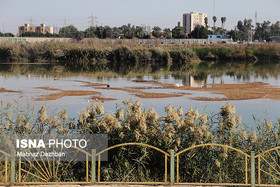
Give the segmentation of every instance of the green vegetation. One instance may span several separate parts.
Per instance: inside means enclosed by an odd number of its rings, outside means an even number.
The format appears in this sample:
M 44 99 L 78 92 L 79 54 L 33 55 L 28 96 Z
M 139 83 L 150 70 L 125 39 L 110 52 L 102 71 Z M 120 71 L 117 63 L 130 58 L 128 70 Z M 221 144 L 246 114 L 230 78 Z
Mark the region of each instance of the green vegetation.
M 0 37 L 13 37 L 15 36 L 11 33 L 4 33 L 0 32 Z
M 215 16 L 214 15 L 212 19 L 214 23 L 214 26 L 213 26 L 215 30 L 216 26 L 215 25 L 217 21 L 217 17 Z M 215 32 L 214 34 L 216 34 Z
M 184 27 L 181 27 L 177 26 L 173 29 L 172 30 L 172 34 L 173 38 L 176 38 L 181 39 L 186 37 L 185 31 Z
M 48 37 L 46 38 L 51 37 L 60 37 L 60 35 L 58 34 L 53 34 L 47 33 L 45 34 L 37 32 L 26 32 L 22 34 L 21 33 L 21 37 Z
M 192 38 L 201 39 L 207 39 L 208 37 L 208 32 L 207 28 L 203 26 L 197 25 L 193 31 L 191 32 L 191 36 Z
M 152 28 L 154 29 L 153 30 L 152 35 L 156 38 L 160 38 L 161 36 L 161 28 L 157 26 L 156 26 Z
M 244 19 L 244 21 L 238 21 L 237 25 L 237 29 L 231 31 L 227 33 L 232 37 L 234 41 L 241 41 L 245 40 L 246 41 L 250 41 L 251 39 L 261 41 L 265 40 L 269 40 L 270 37 L 275 36 L 280 36 L 280 22 L 278 21 L 272 25 L 270 21 L 265 21 L 262 23 L 256 23 L 256 26 L 254 34 L 253 33 L 253 24 L 251 19 Z
M 160 66 L 163 68 L 174 66 L 188 65 L 203 60 L 275 60 L 279 60 L 280 56 L 280 44 L 273 43 L 269 44 L 247 45 L 190 45 L 187 44 L 178 46 L 173 45 L 167 46 L 156 45 L 152 46 L 146 45 L 141 45 L 133 41 L 118 40 L 120 41 L 102 41 L 97 39 L 95 40 L 86 40 L 78 43 L 74 42 L 68 43 L 55 42 L 55 41 L 36 43 L 18 43 L 0 42 L 0 59 L 6 61 L 15 61 L 19 62 L 23 61 L 36 62 L 64 62 L 72 66 L 84 66 L 93 65 L 110 64 L 113 66 L 122 66 L 149 65 Z
M 185 33 L 185 28 L 176 26 L 172 29 L 168 28 L 160 28 L 159 26 L 155 26 L 151 29 L 151 33 L 148 33 L 148 30 L 144 31 L 144 27 L 129 24 L 118 27 L 102 26 L 92 26 L 88 28 L 83 31 L 79 31 L 74 25 L 65 26 L 60 29 L 58 34 L 52 34 L 48 33 L 44 34 L 36 32 L 27 32 L 22 34 L 21 37 L 64 37 L 75 38 L 79 40 L 86 38 L 92 38 L 107 39 L 105 38 L 115 39 L 119 38 L 124 39 L 131 39 L 135 38 L 142 39 L 149 39 L 151 36 L 155 38 L 173 39 L 188 38 L 197 38 L 202 39 L 207 38 L 207 34 L 228 35 L 235 41 L 249 41 L 256 40 L 261 41 L 265 40 L 269 41 L 270 37 L 280 36 L 280 21 L 271 24 L 271 21 L 265 21 L 262 23 L 256 23 L 256 28 L 254 28 L 253 24 L 251 19 L 244 19 L 244 21 L 238 21 L 236 28 L 229 31 L 228 32 L 225 28 L 226 17 L 220 17 L 221 27 L 217 27 L 216 23 L 218 19 L 215 15 L 212 18 L 214 25 L 211 29 L 207 22 L 209 21 L 207 17 L 204 20 L 205 26 L 200 26 L 190 33 Z M 13 34 L 9 33 L 4 33 L 4 34 L 0 32 L 0 37 L 13 37 Z
M 176 65 L 184 63 L 187 64 L 196 59 L 195 53 L 189 48 L 181 48 L 179 49 L 174 47 L 168 48 L 151 47 L 141 46 L 132 42 L 128 45 L 124 43 L 118 44 L 106 45 L 101 42 L 95 41 L 97 43 L 64 43 L 54 42 L 32 43 L 23 44 L 3 42 L 0 45 L 0 55 L 2 60 L 17 61 L 27 60 L 33 62 L 39 61 L 58 62 L 65 62 L 66 64 L 87 66 L 91 64 L 95 65 L 106 64 L 110 64 L 117 67 L 133 66 L 137 64 L 140 65 L 146 65 L 144 64 L 159 66 L 163 68 L 167 67 L 172 64 Z M 172 60 L 171 54 L 176 58 Z
M 143 143 L 155 146 L 167 152 L 171 150 L 179 151 L 199 144 L 212 143 L 227 145 L 241 150 L 248 154 L 253 151 L 257 154 L 269 149 L 279 146 L 279 132 L 280 119 L 274 123 L 267 119 L 256 119 L 256 126 L 255 130 L 251 130 L 246 127 L 246 124 L 242 124 L 242 117 L 236 114 L 235 107 L 228 103 L 222 107 L 219 113 L 215 114 L 208 114 L 192 108 L 184 112 L 181 107 L 175 108 L 170 105 L 165 108 L 166 114 L 161 116 L 152 108 L 148 109 L 143 109 L 139 101 L 134 102 L 124 102 L 124 107 L 116 106 L 116 113 L 111 113 L 105 112 L 102 104 L 94 104 L 82 110 L 79 114 L 79 119 L 76 121 L 68 116 L 65 109 L 55 114 L 49 115 L 44 105 L 38 112 L 16 106 L 9 102 L 7 105 L 2 105 L 0 111 L 0 134 L 16 133 L 41 134 L 53 133 L 66 134 L 78 132 L 82 132 L 88 134 L 97 133 L 103 133 L 108 134 L 108 142 L 109 146 L 130 142 L 136 142 Z M 180 180 L 191 182 L 211 182 L 244 183 L 245 179 L 244 169 L 245 171 L 244 157 L 236 152 L 225 148 L 211 146 L 194 149 L 185 153 L 180 156 Z M 150 149 L 146 147 L 134 146 L 127 146 L 110 151 L 108 161 L 102 162 L 101 173 L 101 181 L 128 181 L 132 182 L 159 181 L 163 181 L 164 177 L 164 156 L 156 151 Z M 73 162 L 62 179 L 69 180 L 72 176 L 76 181 L 86 178 L 82 174 L 85 170 L 85 163 L 77 162 Z M 274 185 L 275 181 L 266 174 L 261 181 Z M 68 163 L 60 163 L 65 166 Z M 28 171 L 33 172 L 34 168 Z

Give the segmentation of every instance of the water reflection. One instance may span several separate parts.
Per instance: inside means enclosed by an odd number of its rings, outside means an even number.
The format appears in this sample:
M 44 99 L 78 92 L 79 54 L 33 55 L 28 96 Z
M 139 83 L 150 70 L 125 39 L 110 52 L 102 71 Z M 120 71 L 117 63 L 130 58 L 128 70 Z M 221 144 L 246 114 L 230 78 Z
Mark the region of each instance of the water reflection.
M 240 63 L 202 63 L 196 66 L 186 66 L 179 69 L 168 70 L 159 68 L 155 71 L 152 67 L 137 67 L 125 69 L 125 68 L 114 68 L 104 65 L 90 66 L 90 68 L 82 67 L 81 66 L 75 67 L 71 66 L 71 67 L 60 64 L 0 64 L 0 75 L 6 77 L 13 76 L 11 77 L 25 76 L 28 78 L 35 77 L 50 77 L 56 79 L 66 77 L 78 77 L 82 76 L 89 77 L 93 77 L 98 79 L 123 77 L 130 78 L 136 78 L 141 79 L 147 76 L 151 76 L 153 80 L 166 79 L 170 79 L 170 76 L 176 80 L 182 80 L 182 84 L 196 87 L 202 86 L 207 83 L 216 84 L 221 84 L 225 83 L 225 77 L 229 77 L 233 80 L 241 82 L 252 82 L 261 80 L 265 81 L 271 79 L 278 79 L 280 74 L 280 63 L 268 63 L 260 62 L 256 64 Z
M 168 84 L 178 84 L 187 85 L 191 87 L 202 87 L 209 84 L 235 84 L 249 82 L 263 82 L 279 86 L 280 88 L 280 63 L 259 63 L 255 64 L 241 63 L 221 63 L 202 63 L 198 65 L 187 66 L 172 70 L 162 69 L 159 65 L 157 68 L 147 67 L 116 68 L 116 69 L 101 64 L 96 66 L 84 67 L 66 66 L 63 64 L 0 64 L 0 86 L 9 90 L 19 90 L 23 92 L 22 94 L 17 93 L 0 93 L 0 101 L 16 100 L 23 95 L 25 100 L 33 101 L 34 97 L 38 97 L 42 95 L 55 94 L 55 91 L 48 91 L 37 88 L 40 87 L 51 87 L 64 90 L 99 91 L 103 93 L 97 97 L 112 98 L 118 99 L 115 101 L 104 101 L 104 107 L 108 110 L 115 110 L 116 103 L 120 103 L 125 100 L 136 99 L 136 97 L 130 93 L 119 90 L 106 90 L 102 89 L 96 90 L 92 87 L 86 87 L 84 84 L 75 80 L 86 81 L 93 83 L 109 84 L 114 88 L 123 88 L 139 86 L 145 87 L 149 86 L 154 88 L 144 91 L 148 92 L 167 93 L 165 92 L 178 94 L 184 91 L 179 90 L 156 89 L 156 86 L 132 82 L 132 80 L 139 79 L 156 81 Z M 207 104 L 209 112 L 217 112 L 226 101 L 213 101 L 209 102 L 191 100 L 190 98 L 198 96 L 203 97 L 207 97 L 212 94 L 204 92 L 185 91 L 193 95 L 185 95 L 181 97 L 160 98 L 150 99 L 140 98 L 140 102 L 148 109 L 152 105 L 160 114 L 164 114 L 164 108 L 170 104 L 176 107 L 183 106 L 185 111 L 191 106 L 196 107 L 197 105 L 202 112 Z M 250 120 L 252 115 L 262 116 L 265 109 L 275 120 L 279 115 L 279 100 L 261 100 L 230 101 L 235 104 L 245 120 L 252 124 Z M 67 96 L 57 100 L 48 102 L 36 101 L 38 105 L 44 104 L 53 105 L 55 109 L 62 109 L 66 108 L 72 111 L 73 116 L 77 115 L 77 112 L 89 105 L 90 97 Z
M 196 75 L 196 77 L 189 74 L 186 74 L 183 79 L 182 82 L 182 84 L 190 87 L 205 87 L 207 82 L 207 75 L 204 79 L 204 77 L 202 78 L 198 78 Z

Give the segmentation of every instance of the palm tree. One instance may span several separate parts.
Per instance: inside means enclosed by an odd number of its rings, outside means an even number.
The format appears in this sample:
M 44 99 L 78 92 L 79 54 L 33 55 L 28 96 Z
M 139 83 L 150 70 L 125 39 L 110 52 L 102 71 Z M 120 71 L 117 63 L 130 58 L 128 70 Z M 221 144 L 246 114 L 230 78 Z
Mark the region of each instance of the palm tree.
M 212 16 L 214 17 L 212 18 L 214 23 L 214 27 L 215 29 L 215 24 L 217 20 L 217 17 L 216 16 Z
M 204 19 L 204 22 L 206 26 L 207 29 L 208 27 L 208 18 L 206 16 Z
M 163 31 L 163 36 L 168 39 L 172 38 L 172 33 L 170 29 L 169 28 L 165 28 Z
M 214 17 L 212 18 L 214 23 L 214 35 L 215 33 L 215 24 L 217 20 L 217 17 L 216 16 L 212 16 Z
M 226 17 L 221 17 L 222 27 L 224 30 L 224 24 L 226 21 Z

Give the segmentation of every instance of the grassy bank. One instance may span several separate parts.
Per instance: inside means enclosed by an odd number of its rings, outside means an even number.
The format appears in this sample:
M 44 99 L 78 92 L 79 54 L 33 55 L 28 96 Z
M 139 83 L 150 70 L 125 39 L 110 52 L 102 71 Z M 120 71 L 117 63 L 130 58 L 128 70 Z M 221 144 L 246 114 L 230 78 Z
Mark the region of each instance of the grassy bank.
M 8 43 L 4 42 L 0 43 L 0 59 L 6 61 L 53 62 L 65 62 L 74 65 L 80 65 L 95 64 L 93 65 L 108 64 L 113 66 L 111 67 L 120 66 L 126 67 L 131 65 L 136 66 L 150 65 L 153 66 L 160 66 L 163 68 L 177 67 L 199 61 L 204 60 L 271 60 L 280 59 L 280 44 L 274 44 L 236 45 L 194 45 L 166 46 L 160 45 L 156 46 L 140 45 L 134 42 L 127 43 L 120 41 L 116 43 L 101 42 L 97 40 L 97 41 L 74 43 L 47 42 L 37 43 Z
M 267 43 L 269 44 L 265 44 L 237 45 L 217 45 L 202 47 L 194 47 L 193 49 L 199 58 L 203 60 L 276 60 L 280 60 L 280 44 L 272 43 Z

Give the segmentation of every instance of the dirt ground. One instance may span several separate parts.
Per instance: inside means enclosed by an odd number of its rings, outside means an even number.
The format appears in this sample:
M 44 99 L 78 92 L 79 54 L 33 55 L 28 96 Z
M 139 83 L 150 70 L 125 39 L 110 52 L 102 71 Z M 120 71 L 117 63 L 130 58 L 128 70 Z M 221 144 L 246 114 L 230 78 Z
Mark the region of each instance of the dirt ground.
M 94 187 L 170 187 L 170 185 L 155 185 L 157 186 L 151 185 L 94 185 Z M 93 187 L 90 185 L 28 185 L 28 187 L 84 187 L 89 186 Z M 178 185 L 181 187 L 210 187 L 208 186 L 200 186 L 184 185 Z M 18 185 L 15 187 L 27 187 L 25 186 L 18 186 Z M 217 186 L 210 186 L 213 187 L 219 187 Z M 218 186 L 221 187 L 223 186 Z
M 38 97 L 33 99 L 35 101 L 41 101 L 56 100 L 66 96 L 79 96 L 96 95 L 101 94 L 101 92 L 91 91 L 72 90 L 63 90 L 54 88 L 46 87 L 38 87 L 38 89 L 41 89 L 51 91 L 58 91 L 58 92 L 45 95 L 42 95 Z
M 46 90 L 51 92 L 34 98 L 32 99 L 35 101 L 41 101 L 56 100 L 68 96 L 91 96 L 90 100 L 93 102 L 101 102 L 108 101 L 117 100 L 117 98 L 104 98 L 100 96 L 103 90 L 111 90 L 122 91 L 127 92 L 137 97 L 142 98 L 161 98 L 180 97 L 186 95 L 192 95 L 191 93 L 181 92 L 184 91 L 193 91 L 208 92 L 212 94 L 211 97 L 198 97 L 194 96 L 189 98 L 193 100 L 204 101 L 217 101 L 240 100 L 265 99 L 280 100 L 280 88 L 266 83 L 260 82 L 250 82 L 242 84 L 209 84 L 202 87 L 190 87 L 186 85 L 175 86 L 174 84 L 167 84 L 155 81 L 141 80 L 135 80 L 132 82 L 139 83 L 150 84 L 146 86 L 122 87 L 111 87 L 107 84 L 94 83 L 86 81 L 76 81 L 83 83 L 82 87 L 89 87 L 93 88 L 98 91 L 69 90 L 63 90 L 55 88 L 47 87 L 37 87 L 37 89 L 41 89 Z M 174 90 L 174 92 L 163 93 L 149 92 L 150 89 L 156 90 L 157 89 L 165 89 Z M 4 88 L 0 88 L 0 93 L 22 93 L 21 91 L 9 90 Z
M 158 89 L 162 88 L 167 89 L 181 90 L 200 91 L 208 92 L 219 95 L 223 95 L 225 97 L 192 97 L 190 98 L 194 100 L 205 101 L 217 101 L 236 100 L 240 100 L 261 99 L 269 99 L 280 100 L 280 88 L 275 86 L 270 85 L 266 83 L 258 82 L 251 82 L 243 84 L 209 84 L 204 86 L 206 87 L 190 87 L 185 85 L 178 87 L 177 87 L 172 84 L 166 84 L 158 82 L 149 82 L 149 84 L 153 84 L 157 86 Z M 141 88 L 144 89 L 144 87 Z
M 4 88 L 0 88 L 0 93 L 22 93 L 22 91 L 11 90 L 7 90 Z

